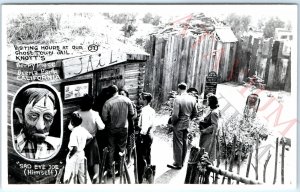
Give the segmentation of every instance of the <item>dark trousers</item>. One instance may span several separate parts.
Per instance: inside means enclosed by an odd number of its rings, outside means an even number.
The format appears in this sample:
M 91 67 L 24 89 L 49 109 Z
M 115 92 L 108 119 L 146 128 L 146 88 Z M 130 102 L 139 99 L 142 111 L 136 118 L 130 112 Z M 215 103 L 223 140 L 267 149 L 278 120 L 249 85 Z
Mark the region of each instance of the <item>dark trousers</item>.
M 108 168 L 111 172 L 112 170 L 112 162 L 116 160 L 116 164 L 119 163 L 120 159 L 119 158 L 119 152 L 124 152 L 126 148 L 128 131 L 126 128 L 119 128 L 121 129 L 116 132 L 114 131 L 113 133 L 109 131 L 108 134 L 108 145 L 109 153 L 108 160 L 109 158 Z M 117 159 L 113 158 L 116 157 L 117 157 Z M 118 169 L 117 167 L 116 169 Z
M 182 130 L 178 130 L 174 129 L 173 132 L 173 153 L 174 165 L 182 167 L 186 156 L 187 150 L 187 133 L 188 133 L 187 129 Z
M 151 146 L 153 141 L 153 137 L 149 134 L 145 135 L 139 135 L 139 137 L 137 139 L 137 157 L 138 175 L 138 179 L 139 183 L 142 183 L 143 181 L 143 176 L 145 169 L 145 168 L 147 165 L 151 165 Z

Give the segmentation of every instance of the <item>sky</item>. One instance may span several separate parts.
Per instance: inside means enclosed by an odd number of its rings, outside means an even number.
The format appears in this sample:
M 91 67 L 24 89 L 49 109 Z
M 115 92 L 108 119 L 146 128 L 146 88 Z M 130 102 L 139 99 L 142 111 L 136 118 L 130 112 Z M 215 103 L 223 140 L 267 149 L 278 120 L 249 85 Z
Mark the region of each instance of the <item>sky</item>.
M 277 4 L 259 5 L 234 5 L 230 4 L 215 5 L 217 4 L 211 5 L 200 4 L 198 5 L 173 5 L 167 4 L 169 5 L 18 5 L 18 9 L 12 8 L 8 10 L 12 14 L 23 12 L 23 13 L 30 12 L 43 12 L 47 11 L 54 12 L 63 12 L 65 13 L 69 11 L 96 12 L 101 12 L 118 13 L 125 12 L 145 14 L 145 13 L 150 12 L 153 14 L 164 16 L 182 16 L 197 12 L 199 13 L 202 12 L 207 16 L 211 16 L 222 17 L 227 15 L 231 13 L 235 13 L 241 15 L 248 15 L 252 16 L 253 20 L 261 18 L 278 16 L 281 20 L 288 21 L 288 20 L 292 21 L 297 19 L 297 5 L 282 5 Z

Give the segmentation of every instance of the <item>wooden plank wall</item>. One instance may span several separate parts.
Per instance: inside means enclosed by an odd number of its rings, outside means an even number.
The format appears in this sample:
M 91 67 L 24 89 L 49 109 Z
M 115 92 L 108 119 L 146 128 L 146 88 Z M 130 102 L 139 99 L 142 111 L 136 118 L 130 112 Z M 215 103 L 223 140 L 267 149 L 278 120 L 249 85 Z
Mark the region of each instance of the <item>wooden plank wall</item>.
M 144 62 L 141 62 L 137 63 L 128 63 L 124 65 L 124 78 L 125 82 L 124 86 L 125 86 L 129 93 L 129 97 L 137 106 L 139 103 L 139 94 L 143 92 L 144 86 L 145 66 Z
M 169 91 L 177 90 L 177 85 L 181 82 L 186 82 L 189 87 L 195 87 L 200 92 L 204 91 L 205 77 L 209 71 L 213 70 L 217 72 L 219 76 L 220 82 L 227 81 L 227 77 L 230 70 L 229 68 L 233 66 L 235 54 L 235 43 L 230 43 L 224 44 L 216 39 L 216 34 L 214 33 L 207 33 L 197 36 L 183 36 L 179 34 L 175 34 L 167 36 L 156 35 L 150 36 L 149 45 L 146 52 L 150 53 L 150 57 L 146 63 L 145 70 L 145 85 L 144 90 L 151 93 L 154 97 L 153 107 L 159 108 L 161 104 L 167 100 Z
M 248 76 L 249 77 L 256 73 L 259 77 L 263 79 L 267 89 L 276 90 L 285 90 L 290 91 L 291 84 L 290 63 L 291 63 L 290 52 L 285 52 L 283 49 L 284 45 L 284 41 L 273 41 L 273 39 L 269 39 L 265 40 L 260 38 L 255 38 L 253 39 L 251 35 L 250 37 L 246 37 L 238 42 L 236 50 L 236 55 L 235 60 L 236 64 L 237 72 L 234 73 L 234 79 L 237 79 L 237 83 L 238 82 L 246 81 Z

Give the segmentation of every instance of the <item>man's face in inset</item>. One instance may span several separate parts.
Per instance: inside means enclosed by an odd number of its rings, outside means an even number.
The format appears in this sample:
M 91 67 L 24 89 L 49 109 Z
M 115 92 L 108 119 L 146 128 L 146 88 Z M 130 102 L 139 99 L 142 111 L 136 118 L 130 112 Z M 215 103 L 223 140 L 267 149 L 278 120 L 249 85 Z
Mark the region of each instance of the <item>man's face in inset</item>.
M 27 104 L 22 114 L 23 117 L 21 117 L 24 120 L 20 120 L 20 117 L 19 118 L 20 122 L 24 124 L 23 131 L 27 138 L 34 141 L 38 142 L 43 142 L 48 135 L 49 135 L 49 131 L 53 121 L 56 110 L 54 109 L 54 105 L 51 99 L 47 96 L 46 96 L 42 98 L 34 105 L 33 106 L 34 100 L 30 103 Z M 18 113 L 19 108 L 17 108 L 16 111 L 19 117 L 20 111 Z

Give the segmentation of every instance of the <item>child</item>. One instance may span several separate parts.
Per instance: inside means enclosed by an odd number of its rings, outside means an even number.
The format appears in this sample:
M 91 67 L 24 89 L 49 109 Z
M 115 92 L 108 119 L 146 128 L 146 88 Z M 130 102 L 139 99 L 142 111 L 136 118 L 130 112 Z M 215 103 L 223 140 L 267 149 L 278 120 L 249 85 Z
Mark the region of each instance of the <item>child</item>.
M 75 184 L 79 182 L 81 184 L 87 183 L 91 183 L 89 176 L 87 172 L 87 167 L 85 167 L 85 155 L 84 150 L 87 140 L 92 138 L 92 135 L 84 128 L 80 126 L 82 122 L 82 119 L 79 113 L 75 112 L 71 115 L 71 120 L 69 125 L 68 128 L 72 131 L 70 137 L 68 147 L 70 151 L 67 156 L 66 160 L 66 164 L 64 178 L 64 183 L 71 183 Z
M 138 124 L 141 130 L 140 133 L 140 141 L 138 144 L 138 166 L 139 173 L 138 175 L 139 179 L 139 183 L 142 183 L 143 179 L 143 175 L 144 173 L 145 167 L 151 165 L 151 147 L 153 140 L 154 121 L 155 119 L 155 111 L 150 105 L 150 103 L 152 99 L 152 95 L 149 93 L 143 93 L 142 96 L 142 101 L 144 105 L 141 112 L 139 119 L 139 123 Z

